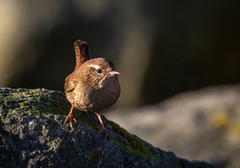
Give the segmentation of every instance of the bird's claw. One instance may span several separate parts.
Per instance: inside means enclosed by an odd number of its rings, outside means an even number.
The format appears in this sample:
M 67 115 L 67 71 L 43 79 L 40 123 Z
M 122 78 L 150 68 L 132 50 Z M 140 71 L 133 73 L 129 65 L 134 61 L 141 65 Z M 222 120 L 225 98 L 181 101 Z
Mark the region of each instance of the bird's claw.
M 100 134 L 104 135 L 104 141 L 108 138 L 106 137 L 110 137 L 109 136 L 106 131 L 107 130 L 103 129 L 99 131 L 98 134 Z
M 71 129 L 72 132 L 73 130 L 72 122 L 77 122 L 75 118 L 73 118 L 72 112 L 70 115 L 69 113 L 65 120 L 64 124 L 65 126 L 65 123 L 69 120 L 70 125 Z

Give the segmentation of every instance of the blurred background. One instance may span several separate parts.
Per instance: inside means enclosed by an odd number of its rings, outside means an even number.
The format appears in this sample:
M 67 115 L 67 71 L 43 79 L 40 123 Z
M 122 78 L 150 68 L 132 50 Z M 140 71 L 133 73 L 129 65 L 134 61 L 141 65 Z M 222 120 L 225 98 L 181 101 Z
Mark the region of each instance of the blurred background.
M 20 1 L 14 0 L 8 1 L 0 0 L 0 87 L 46 88 L 63 91 L 65 77 L 73 71 L 75 66 L 75 55 L 73 44 L 76 40 L 80 39 L 88 42 L 92 57 L 104 57 L 113 61 L 121 73 L 119 77 L 122 89 L 121 97 L 114 107 L 121 109 L 138 108 L 144 111 L 142 118 L 150 112 L 144 106 L 154 105 L 182 92 L 213 86 L 231 84 L 240 84 L 240 1 L 227 1 L 221 0 L 215 1 L 199 0 L 169 1 L 164 0 L 158 1 L 151 0 L 145 1 L 95 0 L 55 1 L 28 1 L 24 0 Z M 206 159 L 189 153 L 183 154 L 169 146 L 166 150 L 175 150 L 173 152 L 189 159 Z M 229 160 L 216 163 L 219 167 L 230 166 Z M 153 137 L 149 139 L 147 135 L 140 137 L 154 144 Z M 156 115 L 161 116 L 161 108 Z M 161 149 L 161 144 L 154 143 Z M 215 94 L 220 95 L 218 89 Z M 221 90 L 227 88 L 217 87 Z M 118 119 L 113 117 L 114 122 Z M 214 159 L 207 159 L 210 162 Z M 125 128 L 130 130 L 130 126 Z M 160 134 L 157 138 L 161 138 Z

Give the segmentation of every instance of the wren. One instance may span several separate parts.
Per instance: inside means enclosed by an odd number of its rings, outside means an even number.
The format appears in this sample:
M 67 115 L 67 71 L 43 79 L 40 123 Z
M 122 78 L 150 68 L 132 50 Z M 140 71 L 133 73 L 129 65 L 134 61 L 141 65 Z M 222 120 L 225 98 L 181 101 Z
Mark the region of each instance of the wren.
M 64 87 L 66 96 L 68 100 L 72 105 L 69 114 L 65 120 L 64 125 L 69 119 L 71 130 L 73 130 L 72 122 L 76 121 L 73 117 L 72 110 L 76 108 L 83 111 L 95 113 L 98 117 L 102 126 L 102 130 L 100 132 L 104 135 L 106 140 L 107 135 L 106 130 L 99 112 L 113 105 L 118 99 L 120 95 L 120 85 L 118 79 L 119 73 L 112 62 L 104 58 L 99 58 L 91 59 L 89 48 L 87 42 L 79 40 L 77 40 L 74 44 L 75 51 L 76 55 L 76 64 L 75 69 L 70 75 L 66 77 Z

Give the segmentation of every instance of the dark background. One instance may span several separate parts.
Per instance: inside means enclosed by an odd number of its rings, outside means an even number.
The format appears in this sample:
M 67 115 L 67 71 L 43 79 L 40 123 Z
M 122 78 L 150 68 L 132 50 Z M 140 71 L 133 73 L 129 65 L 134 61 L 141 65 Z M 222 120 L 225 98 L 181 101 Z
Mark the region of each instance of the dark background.
M 240 1 L 226 1 L 222 0 L 214 1 L 201 0 L 169 1 L 119 1 L 102 0 L 92 1 L 43 1 L 39 2 L 23 1 L 0 1 L 0 18 L 1 22 L 0 29 L 0 86 L 5 87 L 44 88 L 63 91 L 65 77 L 71 73 L 75 66 L 75 56 L 73 44 L 78 39 L 88 41 L 92 57 L 104 57 L 111 60 L 116 64 L 117 70 L 121 72 L 120 81 L 122 88 L 121 96 L 115 107 L 143 106 L 143 105 L 156 103 L 181 92 L 198 89 L 209 86 L 240 83 Z

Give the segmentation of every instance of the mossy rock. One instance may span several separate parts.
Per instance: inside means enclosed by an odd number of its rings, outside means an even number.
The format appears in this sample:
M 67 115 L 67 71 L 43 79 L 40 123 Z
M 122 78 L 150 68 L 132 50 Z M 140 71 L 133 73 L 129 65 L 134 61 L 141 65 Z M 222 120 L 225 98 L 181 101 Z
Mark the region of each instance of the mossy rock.
M 131 134 L 117 124 L 107 120 L 103 115 L 103 121 L 110 138 L 104 141 L 104 137 L 97 132 L 102 128 L 97 117 L 93 114 L 74 109 L 73 114 L 77 121 L 74 125 L 74 130 L 70 131 L 69 125 L 62 125 L 70 109 L 70 105 L 66 98 L 64 93 L 45 89 L 21 89 L 0 88 L 0 167 L 91 167 L 136 167 L 185 168 L 204 167 L 209 168 L 214 166 L 204 162 L 190 161 L 176 157 L 173 152 L 166 152 L 154 147 L 150 144 Z

